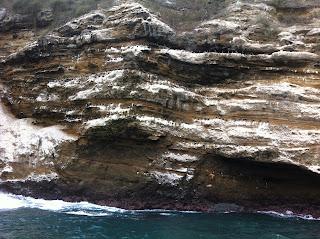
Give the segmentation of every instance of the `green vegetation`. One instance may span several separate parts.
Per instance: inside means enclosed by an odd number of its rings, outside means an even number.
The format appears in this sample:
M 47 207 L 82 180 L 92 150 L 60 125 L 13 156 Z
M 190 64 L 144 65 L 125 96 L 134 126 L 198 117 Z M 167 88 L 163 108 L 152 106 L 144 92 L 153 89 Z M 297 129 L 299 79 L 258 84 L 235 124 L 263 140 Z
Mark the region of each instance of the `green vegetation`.
M 105 7 L 109 7 L 113 5 L 113 0 L 15 0 L 11 1 L 7 0 L 0 0 L 0 7 L 5 7 L 15 13 L 21 14 L 30 15 L 35 19 L 38 13 L 43 9 L 52 9 L 54 16 L 54 21 L 53 25 L 59 25 L 75 17 L 77 17 L 90 11 L 97 8 L 98 4 L 102 4 Z
M 292 8 L 298 9 L 307 8 L 318 6 L 319 6 L 319 0 L 271 0 L 269 4 L 279 9 Z
M 160 0 L 140 0 L 141 3 L 147 7 L 160 14 L 162 19 L 167 23 L 177 29 L 183 29 L 181 30 L 191 29 L 197 25 L 202 21 L 210 19 L 222 9 L 226 7 L 228 0 L 175 0 L 175 4 L 171 6 L 167 6 L 163 4 Z
M 17 0 L 13 2 L 13 6 L 12 7 L 13 11 L 17 13 L 24 14 L 36 15 L 41 9 L 42 5 L 40 0 Z
M 36 29 L 37 25 L 37 15 L 41 10 L 42 9 L 41 2 L 40 0 L 17 0 L 13 2 L 13 4 L 12 8 L 14 12 L 21 14 L 26 14 L 31 16 L 33 21 L 33 24 Z
M 260 26 L 261 29 L 263 29 L 263 34 L 265 38 L 270 39 L 277 37 L 277 36 L 279 33 L 280 32 L 279 27 L 276 22 L 274 22 L 271 18 L 266 15 L 259 15 L 256 19 L 256 24 Z
M 285 0 L 272 0 L 270 3 L 270 5 L 274 6 L 275 8 L 279 8 L 287 1 Z
M 69 2 L 61 0 L 55 0 L 50 3 L 51 10 L 52 9 L 54 14 L 58 14 L 60 12 L 65 12 L 71 9 L 70 5 L 71 7 L 70 0 Z
M 136 0 L 136 2 L 140 2 L 147 7 L 160 14 L 162 19 L 170 25 L 179 29 L 190 29 L 201 21 L 208 19 L 218 12 L 220 10 L 226 6 L 226 0 L 172 0 L 173 4 L 168 4 L 163 0 Z M 48 8 L 52 9 L 54 16 L 53 26 L 57 26 L 73 18 L 84 14 L 100 6 L 103 8 L 108 8 L 114 4 L 115 0 L 0 0 L 0 7 L 5 7 L 16 13 L 22 14 L 26 14 L 34 16 L 42 9 L 46 9 Z

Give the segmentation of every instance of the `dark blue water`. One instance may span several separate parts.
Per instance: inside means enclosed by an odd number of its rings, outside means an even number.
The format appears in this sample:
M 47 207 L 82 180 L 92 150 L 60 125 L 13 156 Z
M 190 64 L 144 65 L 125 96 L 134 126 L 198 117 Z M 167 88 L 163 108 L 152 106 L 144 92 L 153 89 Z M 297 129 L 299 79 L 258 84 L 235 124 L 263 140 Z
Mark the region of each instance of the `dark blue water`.
M 126 239 L 202 239 L 288 239 L 320 239 L 320 221 L 316 221 L 293 218 L 288 219 L 258 214 L 214 214 L 180 213 L 142 212 L 128 213 L 113 213 L 109 215 L 101 216 L 90 216 L 72 215 L 64 213 L 28 208 L 19 208 L 19 209 L 0 211 L 0 238 L 11 239 L 58 239 L 103 238 Z

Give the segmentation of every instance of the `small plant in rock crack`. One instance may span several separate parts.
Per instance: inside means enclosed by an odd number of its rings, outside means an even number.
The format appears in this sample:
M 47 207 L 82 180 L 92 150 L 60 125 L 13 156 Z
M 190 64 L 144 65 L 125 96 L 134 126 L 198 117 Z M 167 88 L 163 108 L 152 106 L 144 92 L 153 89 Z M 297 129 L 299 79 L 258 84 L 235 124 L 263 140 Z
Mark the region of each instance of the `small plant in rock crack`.
M 258 26 L 263 30 L 263 34 L 265 38 L 271 39 L 278 35 L 280 31 L 279 28 L 278 24 L 272 20 L 269 16 L 263 15 L 261 15 L 257 17 L 255 21 L 257 26 Z
M 286 0 L 272 0 L 270 3 L 270 5 L 276 8 L 280 8 L 282 6 L 286 3 Z

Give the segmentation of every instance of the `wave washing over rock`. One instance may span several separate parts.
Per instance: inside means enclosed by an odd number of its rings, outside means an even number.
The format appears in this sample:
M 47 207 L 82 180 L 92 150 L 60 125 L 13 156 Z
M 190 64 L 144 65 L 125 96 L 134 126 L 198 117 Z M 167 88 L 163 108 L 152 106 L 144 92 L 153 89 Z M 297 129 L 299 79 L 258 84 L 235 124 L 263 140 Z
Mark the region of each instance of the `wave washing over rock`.
M 141 213 L 158 213 L 164 216 L 169 216 L 174 214 L 183 213 L 198 213 L 193 211 L 179 211 L 158 209 L 148 210 L 127 210 L 119 208 L 104 206 L 99 205 L 86 202 L 67 202 L 60 200 L 51 200 L 37 199 L 30 197 L 26 197 L 21 195 L 17 195 L 2 193 L 0 193 L 0 212 L 3 211 L 13 210 L 25 208 L 26 209 L 37 209 L 60 213 L 84 216 L 91 216 L 95 217 L 106 216 L 126 216 L 135 215 Z
M 228 5 L 209 19 L 195 24 L 194 30 L 173 27 L 150 9 L 136 2 L 123 2 L 109 9 L 98 9 L 73 20 L 40 37 L 21 32 L 14 38 L 5 21 L 0 24 L 0 48 L 1 98 L 0 121 L 0 188 L 8 192 L 49 199 L 63 199 L 67 201 L 87 201 L 99 204 L 130 209 L 158 208 L 184 210 L 212 211 L 217 203 L 235 203 L 247 210 L 276 211 L 291 210 L 296 213 L 320 215 L 320 124 L 320 78 L 319 3 L 275 5 L 275 1 L 258 0 L 254 1 L 228 1 Z M 287 21 L 293 10 L 296 14 L 296 20 Z M 173 3 L 164 6 L 173 9 Z M 171 19 L 164 14 L 163 19 Z
M 30 197 L 25 197 L 21 195 L 17 195 L 0 193 L 0 212 L 4 211 L 22 209 L 37 209 L 60 213 L 83 216 L 101 217 L 102 216 L 119 216 L 128 217 L 133 216 L 139 214 L 148 213 L 152 213 L 159 214 L 163 216 L 171 216 L 176 214 L 193 213 L 200 213 L 195 211 L 179 211 L 158 209 L 148 210 L 127 210 L 119 208 L 104 206 L 99 205 L 86 202 L 67 202 L 60 200 L 51 200 L 37 199 Z M 276 217 L 287 218 L 297 218 L 307 220 L 320 220 L 320 219 L 314 218 L 310 215 L 294 214 L 293 212 L 289 211 L 282 213 L 271 211 L 257 211 L 257 213 L 264 214 Z M 231 212 L 226 211 L 222 213 L 235 213 L 231 211 Z
M 108 216 L 112 215 L 116 213 L 123 213 L 127 211 L 123 209 L 97 205 L 86 202 L 72 203 L 59 200 L 52 200 L 36 199 L 29 197 L 27 197 L 16 195 L 0 193 L 0 211 L 20 209 L 21 208 L 27 208 L 44 210 L 61 213 L 71 214 L 75 215 L 94 216 Z

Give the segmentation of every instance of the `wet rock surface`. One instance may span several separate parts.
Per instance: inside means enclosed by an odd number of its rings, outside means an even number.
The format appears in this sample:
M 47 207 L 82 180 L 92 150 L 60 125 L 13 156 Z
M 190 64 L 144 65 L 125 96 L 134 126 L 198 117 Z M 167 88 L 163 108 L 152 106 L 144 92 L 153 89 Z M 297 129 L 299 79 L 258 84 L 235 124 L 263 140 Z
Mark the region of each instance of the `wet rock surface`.
M 297 21 L 289 24 L 285 17 L 295 6 L 276 6 L 268 1 L 231 1 L 216 16 L 201 23 L 193 30 L 177 31 L 149 9 L 137 3 L 123 3 L 106 10 L 100 9 L 73 20 L 41 37 L 24 32 L 12 40 L 12 32 L 7 31 L 0 37 L 1 99 L 3 106 L 2 119 L 13 113 L 12 117 L 0 123 L 0 168 L 1 187 L 12 192 L 41 197 L 92 201 L 97 203 L 129 208 L 158 208 L 192 210 L 215 210 L 251 208 L 261 209 L 271 207 L 280 208 L 293 206 L 301 211 L 311 208 L 317 211 L 320 204 L 320 164 L 319 160 L 320 126 L 320 99 L 319 78 L 320 63 L 319 18 L 320 6 L 311 3 L 297 12 Z M 27 140 L 20 145 L 22 136 Z

